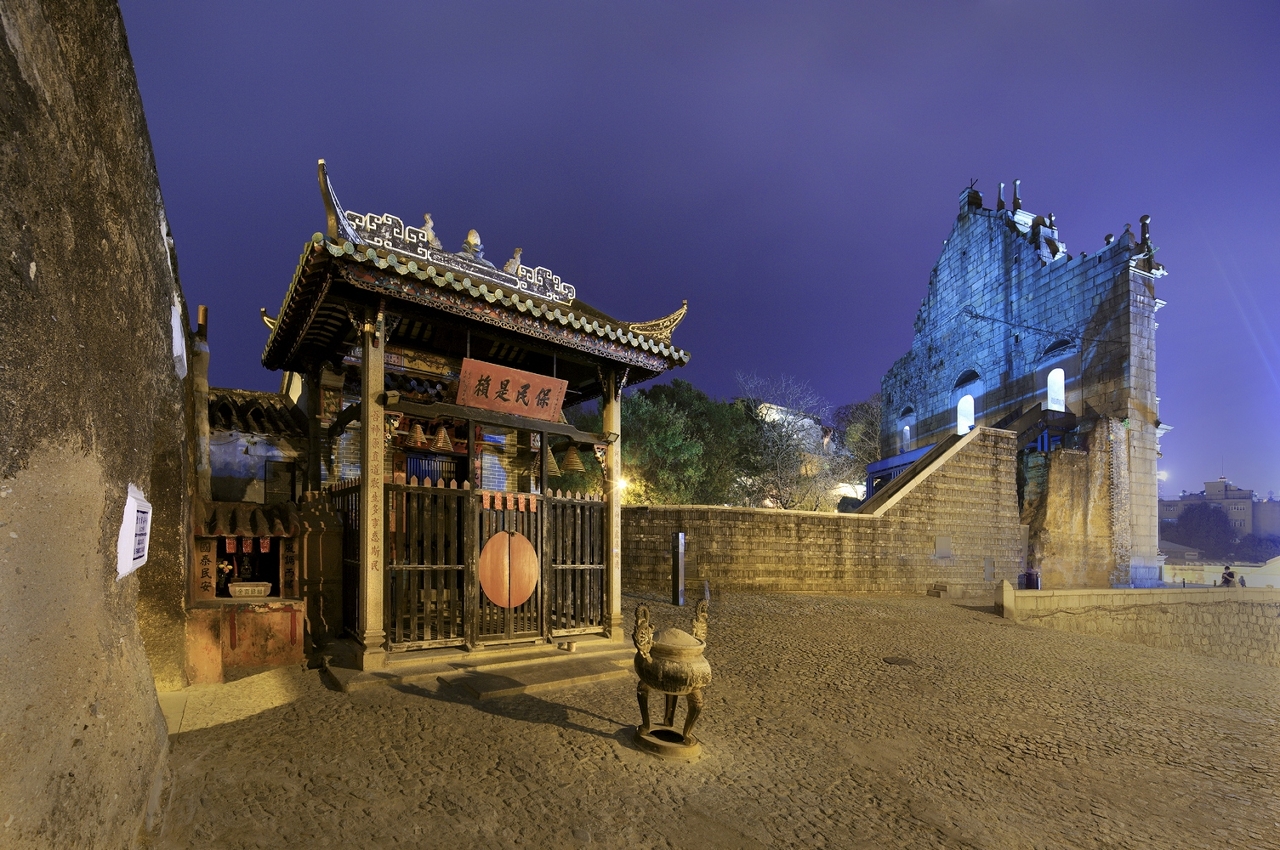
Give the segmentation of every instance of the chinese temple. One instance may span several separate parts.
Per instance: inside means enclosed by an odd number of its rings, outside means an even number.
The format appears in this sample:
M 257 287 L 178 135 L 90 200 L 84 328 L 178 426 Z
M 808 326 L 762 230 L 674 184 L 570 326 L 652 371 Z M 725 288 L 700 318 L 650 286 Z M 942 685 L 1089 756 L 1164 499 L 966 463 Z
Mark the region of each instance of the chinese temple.
M 327 229 L 307 242 L 277 317 L 262 316 L 270 331 L 261 362 L 285 373 L 282 392 L 301 409 L 308 426 L 306 462 L 296 470 L 299 491 L 323 490 L 342 527 L 340 633 L 358 643 L 361 669 L 382 668 L 392 653 L 452 646 L 473 648 L 593 634 L 621 637 L 620 499 L 620 402 L 622 390 L 689 361 L 690 354 L 672 345 L 671 336 L 686 308 L 653 322 L 623 323 L 578 300 L 576 289 L 546 268 L 523 265 L 520 250 L 500 268 L 486 259 L 479 236 L 473 229 L 457 253 L 442 248 L 429 214 L 419 229 L 394 216 L 345 212 L 320 161 L 319 182 L 327 214 Z M 562 408 L 595 400 L 602 406 L 602 434 L 584 431 L 568 423 Z M 586 470 L 582 460 L 599 468 L 598 486 L 564 490 L 565 474 Z

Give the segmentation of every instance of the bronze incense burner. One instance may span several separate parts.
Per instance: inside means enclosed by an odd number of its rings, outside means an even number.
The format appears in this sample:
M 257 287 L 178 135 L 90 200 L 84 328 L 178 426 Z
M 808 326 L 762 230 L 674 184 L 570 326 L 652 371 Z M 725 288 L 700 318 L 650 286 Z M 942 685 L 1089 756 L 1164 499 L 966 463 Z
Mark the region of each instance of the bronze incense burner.
M 702 690 L 711 682 L 711 667 L 703 655 L 706 646 L 708 603 L 704 599 L 697 604 L 691 634 L 672 626 L 654 635 L 648 605 L 638 605 L 635 612 L 636 622 L 633 641 L 637 651 L 633 662 L 638 676 L 637 697 L 641 714 L 641 723 L 636 729 L 634 740 L 641 749 L 665 757 L 692 758 L 700 753 L 700 744 L 691 733 L 703 706 Z M 652 689 L 666 696 L 664 719 L 660 726 L 650 726 L 649 695 Z M 685 696 L 686 714 L 683 730 L 678 732 L 673 728 L 679 696 Z

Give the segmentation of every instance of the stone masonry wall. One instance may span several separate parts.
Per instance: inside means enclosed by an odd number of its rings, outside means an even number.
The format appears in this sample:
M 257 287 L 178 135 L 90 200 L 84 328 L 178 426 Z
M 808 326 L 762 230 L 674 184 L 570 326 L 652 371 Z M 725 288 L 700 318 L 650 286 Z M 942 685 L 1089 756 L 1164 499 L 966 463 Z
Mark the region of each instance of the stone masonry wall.
M 0 0 L 0 400 L 0 845 L 27 848 L 133 847 L 149 811 L 157 811 L 166 767 L 167 737 L 136 613 L 142 582 L 139 572 L 117 579 L 116 548 L 129 484 L 140 487 L 154 506 L 150 560 L 140 570 L 168 588 L 184 567 L 187 512 L 184 387 L 174 350 L 173 311 L 185 319 L 149 139 L 119 10 L 111 0 Z M 170 634 L 181 590 L 148 613 Z M 162 663 L 170 671 L 179 669 L 177 657 L 167 652 Z
M 1023 484 L 1022 522 L 1029 528 L 1028 566 L 1040 572 L 1042 589 L 1112 587 L 1111 564 L 1113 559 L 1107 452 L 1059 449 L 1048 453 L 1024 452 L 1019 455 Z
M 997 610 L 1006 618 L 1024 624 L 1079 633 L 1102 635 L 1127 642 L 1271 666 L 1280 667 L 1280 590 L 1245 588 L 1051 590 L 1020 591 L 1005 583 L 997 591 Z
M 1155 378 L 1155 277 L 1163 272 L 1150 261 L 1150 244 L 1127 230 L 1095 251 L 1068 255 L 1052 222 L 1023 211 L 983 209 L 977 192 L 964 192 L 959 213 L 933 272 L 916 321 L 912 349 L 895 363 L 881 382 L 885 411 L 880 439 L 885 457 L 901 451 L 901 425 L 909 408 L 913 448 L 937 442 L 956 430 L 958 383 L 979 376 L 965 388 L 974 395 L 976 423 L 989 426 L 1003 424 L 1046 399 L 1049 368 L 1065 368 L 1067 409 L 1079 418 L 1080 447 L 1109 449 L 1113 489 L 1107 500 L 1117 525 L 1112 528 L 1111 581 L 1117 585 L 1151 585 L 1159 580 L 1156 463 L 1158 418 Z M 1107 430 L 1122 427 L 1121 436 Z M 1108 419 L 1111 426 L 1094 427 Z
M 980 593 L 992 592 L 1000 579 L 1016 579 L 1022 556 L 1014 464 L 1013 434 L 980 428 L 960 442 L 954 454 L 902 492 L 900 498 L 879 515 L 841 514 L 698 506 L 627 507 L 623 509 L 622 552 L 624 588 L 669 588 L 671 533 L 686 532 L 686 582 L 694 593 L 708 580 L 714 589 L 807 592 L 923 593 L 939 581 Z

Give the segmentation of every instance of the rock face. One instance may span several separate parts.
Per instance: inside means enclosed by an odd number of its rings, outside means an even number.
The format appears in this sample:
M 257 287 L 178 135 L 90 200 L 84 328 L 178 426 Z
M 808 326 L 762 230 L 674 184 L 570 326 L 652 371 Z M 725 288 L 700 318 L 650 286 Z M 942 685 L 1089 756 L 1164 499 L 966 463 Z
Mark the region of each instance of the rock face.
M 0 825 L 0 845 L 29 847 L 116 847 L 134 844 L 148 808 L 158 801 L 165 766 L 166 732 L 135 612 L 141 574 L 117 580 L 115 550 L 129 484 L 138 486 L 155 506 L 151 554 L 142 571 L 155 587 L 167 587 L 165 576 L 180 575 L 187 548 L 182 527 L 189 505 L 183 435 L 187 414 L 181 353 L 186 343 L 185 318 L 149 140 L 119 10 L 107 0 L 0 0 L 0 308 Z M 173 588 L 167 603 L 154 606 L 161 621 L 173 611 Z

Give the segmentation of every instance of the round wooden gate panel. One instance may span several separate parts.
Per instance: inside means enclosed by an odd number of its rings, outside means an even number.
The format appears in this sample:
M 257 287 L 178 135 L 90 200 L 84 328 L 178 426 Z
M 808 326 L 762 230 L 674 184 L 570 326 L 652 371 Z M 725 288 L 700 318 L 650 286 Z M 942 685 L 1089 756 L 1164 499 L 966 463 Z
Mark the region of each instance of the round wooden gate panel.
M 513 532 L 510 543 L 510 576 L 509 607 L 520 606 L 532 596 L 538 582 L 540 573 L 538 555 L 532 543 L 525 536 Z
M 502 531 L 495 534 L 483 547 L 478 564 L 479 582 L 484 593 L 494 604 L 504 608 L 514 608 L 528 600 L 536 588 L 540 571 L 537 553 L 531 542 L 524 536 L 518 533 Z

